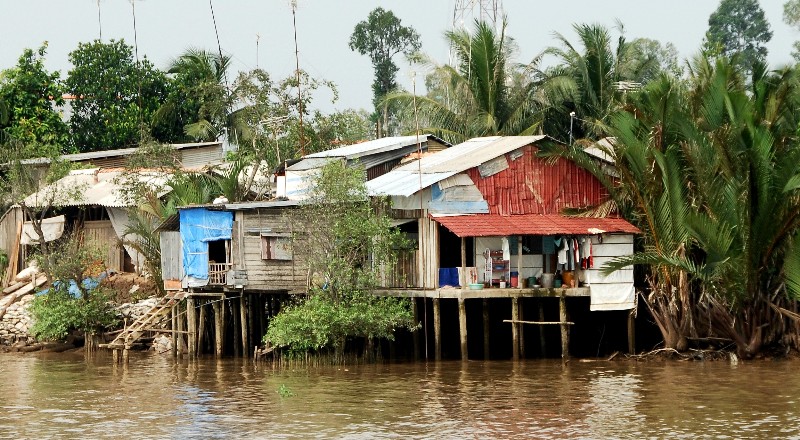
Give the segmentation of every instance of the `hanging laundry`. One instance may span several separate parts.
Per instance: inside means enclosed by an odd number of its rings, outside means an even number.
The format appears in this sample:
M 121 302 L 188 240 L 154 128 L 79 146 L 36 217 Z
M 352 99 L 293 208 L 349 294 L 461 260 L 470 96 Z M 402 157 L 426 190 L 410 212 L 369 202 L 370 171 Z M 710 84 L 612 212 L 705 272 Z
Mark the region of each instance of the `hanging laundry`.
M 542 236 L 542 254 L 547 255 L 551 255 L 556 253 L 556 248 L 555 241 L 553 236 Z
M 560 237 L 554 241 L 556 246 L 558 250 L 558 265 L 565 265 L 567 262 L 567 250 L 566 241 Z

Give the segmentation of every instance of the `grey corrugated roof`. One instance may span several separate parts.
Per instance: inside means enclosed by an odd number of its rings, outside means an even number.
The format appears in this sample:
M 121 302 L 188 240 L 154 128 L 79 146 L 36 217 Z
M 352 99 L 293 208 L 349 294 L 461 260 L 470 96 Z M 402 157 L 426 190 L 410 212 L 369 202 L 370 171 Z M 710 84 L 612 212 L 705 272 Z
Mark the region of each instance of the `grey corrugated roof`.
M 370 195 L 386 195 L 409 196 L 420 190 L 451 176 L 477 166 L 522 147 L 545 139 L 548 136 L 519 136 L 475 138 L 432 155 L 423 157 L 420 161 L 414 161 L 370 181 L 366 183 Z M 420 187 L 420 174 L 423 182 Z
M 304 159 L 311 158 L 336 157 L 344 157 L 350 160 L 364 156 L 395 150 L 414 144 L 427 142 L 427 138 L 432 135 L 426 134 L 418 136 L 407 136 L 387 137 L 373 140 L 361 143 L 324 151 L 304 156 Z
M 110 157 L 126 156 L 134 154 L 139 148 L 127 148 L 123 149 L 117 149 L 62 155 L 61 159 L 68 161 L 75 162 Z M 169 144 L 169 146 L 175 150 L 180 150 L 189 148 L 210 146 L 217 145 L 221 146 L 221 142 L 205 142 L 178 144 Z M 49 163 L 50 159 L 46 158 L 34 158 L 21 161 L 24 164 L 42 164 Z
M 40 207 L 48 205 L 52 199 L 55 206 L 65 207 L 72 206 L 89 206 L 122 207 L 133 206 L 133 202 L 126 197 L 126 179 L 136 179 L 141 183 L 160 190 L 157 196 L 161 197 L 170 190 L 165 186 L 169 176 L 162 172 L 142 172 L 125 176 L 122 171 L 104 171 L 99 169 L 75 170 L 60 180 L 46 186 L 25 198 L 24 202 L 27 206 Z

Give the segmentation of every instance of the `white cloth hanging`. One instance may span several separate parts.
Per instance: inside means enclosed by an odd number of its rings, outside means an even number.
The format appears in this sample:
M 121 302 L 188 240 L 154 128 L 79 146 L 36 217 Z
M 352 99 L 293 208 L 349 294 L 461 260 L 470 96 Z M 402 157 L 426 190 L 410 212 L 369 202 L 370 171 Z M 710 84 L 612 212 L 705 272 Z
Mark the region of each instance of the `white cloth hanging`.
M 506 260 L 510 260 L 511 255 L 510 250 L 510 245 L 508 237 L 502 237 L 503 259 Z

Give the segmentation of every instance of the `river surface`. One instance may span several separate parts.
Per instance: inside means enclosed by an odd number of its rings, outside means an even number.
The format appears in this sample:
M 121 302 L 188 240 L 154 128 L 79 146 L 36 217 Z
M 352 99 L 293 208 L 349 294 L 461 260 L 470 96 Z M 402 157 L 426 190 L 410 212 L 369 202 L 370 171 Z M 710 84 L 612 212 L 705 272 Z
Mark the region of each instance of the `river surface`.
M 88 360 L 82 355 L 0 354 L 0 438 L 249 438 L 555 438 L 800 438 L 800 374 L 798 361 L 762 361 L 733 365 L 726 362 L 582 362 L 575 359 L 565 368 L 558 361 L 405 363 L 330 367 L 273 367 L 269 364 L 230 359 L 174 360 L 167 356 L 143 353 L 132 355 L 127 365 L 115 365 L 102 353 Z

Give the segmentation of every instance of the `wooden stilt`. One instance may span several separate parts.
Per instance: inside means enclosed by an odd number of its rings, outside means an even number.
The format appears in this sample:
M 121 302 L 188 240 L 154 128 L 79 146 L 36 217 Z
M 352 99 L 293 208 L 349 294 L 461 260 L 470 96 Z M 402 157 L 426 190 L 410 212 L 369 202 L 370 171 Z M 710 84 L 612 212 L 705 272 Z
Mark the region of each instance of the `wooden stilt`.
M 233 341 L 234 354 L 236 357 L 240 357 L 241 345 L 241 317 L 240 312 L 236 308 L 240 302 L 240 300 L 233 300 L 229 302 L 230 312 L 232 316 L 233 322 L 233 335 L 234 343 Z
M 520 359 L 526 359 L 525 348 L 525 338 L 524 336 L 525 332 L 525 328 L 522 324 L 518 324 L 519 348 L 519 353 Z M 524 320 L 524 315 L 523 298 L 517 298 L 518 304 L 518 316 L 520 320 Z M 521 285 L 521 278 L 520 283 Z
M 519 324 L 515 323 L 512 323 L 512 357 L 515 361 L 519 360 Z M 512 321 L 519 321 L 519 305 L 518 298 L 511 298 L 512 306 L 511 311 Z
M 568 362 L 569 354 L 569 327 L 567 319 L 568 319 L 567 314 L 566 297 L 563 295 L 559 297 L 559 304 L 561 328 L 561 349 L 562 363 L 565 364 Z
M 440 362 L 442 358 L 441 343 L 441 324 L 440 303 L 440 299 L 434 297 L 432 300 L 433 307 L 434 333 L 435 342 L 434 340 L 435 350 L 435 360 Z
M 248 299 L 247 303 L 248 319 L 248 341 L 250 345 L 247 346 L 245 350 L 247 353 L 253 352 L 253 346 L 258 344 L 255 328 L 256 325 L 255 306 L 258 301 L 258 295 L 251 295 Z
M 126 348 L 122 350 L 122 363 L 124 364 L 128 364 L 129 360 L 129 350 Z
M 539 338 L 541 355 L 543 358 L 546 357 L 546 346 L 545 327 L 541 326 L 543 327 L 539 327 Z M 543 300 L 539 299 L 538 309 L 539 313 L 539 321 L 544 322 L 545 320 L 544 305 Z
M 461 289 L 465 289 L 469 286 L 466 285 L 471 282 L 471 280 L 467 281 L 466 266 L 466 240 L 463 236 L 461 239 L 461 276 L 459 281 Z
M 241 327 L 242 357 L 247 358 L 249 354 L 248 325 L 247 308 L 248 302 L 246 298 L 243 293 L 240 299 L 240 315 Z
M 195 306 L 195 298 L 190 296 L 186 299 L 187 308 L 186 312 L 187 320 L 188 342 L 188 353 L 190 357 L 196 356 L 197 350 L 197 318 Z
M 216 357 L 221 357 L 223 354 L 224 332 L 224 314 L 223 303 L 220 301 L 215 301 L 213 304 L 214 317 L 215 321 L 215 353 Z
M 120 350 L 118 349 L 113 349 L 112 352 L 112 360 L 114 364 L 116 364 L 120 362 Z
M 482 300 L 483 306 L 483 356 L 485 360 L 490 359 L 490 326 L 489 303 L 489 299 L 485 298 Z
M 196 354 L 198 355 L 202 354 L 206 345 L 207 335 L 206 336 L 207 307 L 207 303 L 204 302 L 199 305 L 199 322 L 198 326 L 197 349 Z
M 187 316 L 186 318 L 186 313 L 181 313 L 181 307 L 176 307 L 177 323 L 177 328 L 179 332 L 178 337 L 177 354 L 180 355 L 186 352 L 186 340 L 185 338 L 187 325 L 186 324 Z
M 177 346 L 178 336 L 178 330 L 177 323 L 178 318 L 177 315 L 177 304 L 171 308 L 171 324 L 170 328 L 172 331 L 172 336 L 171 334 L 172 342 L 171 353 L 173 357 L 176 357 L 178 352 Z
M 461 357 L 462 361 L 467 361 L 468 359 L 467 327 L 467 317 L 466 313 L 465 300 L 459 297 L 458 302 L 460 337 L 460 345 Z
M 413 347 L 413 357 L 415 361 L 419 361 L 420 347 L 420 330 L 417 330 L 412 333 Z M 419 301 L 417 298 L 412 298 L 413 321 L 415 325 L 420 322 Z M 427 325 L 427 323 L 423 323 L 423 325 Z
M 636 350 L 635 343 L 635 311 L 632 309 L 628 316 L 627 328 L 628 338 L 628 354 L 635 354 Z

